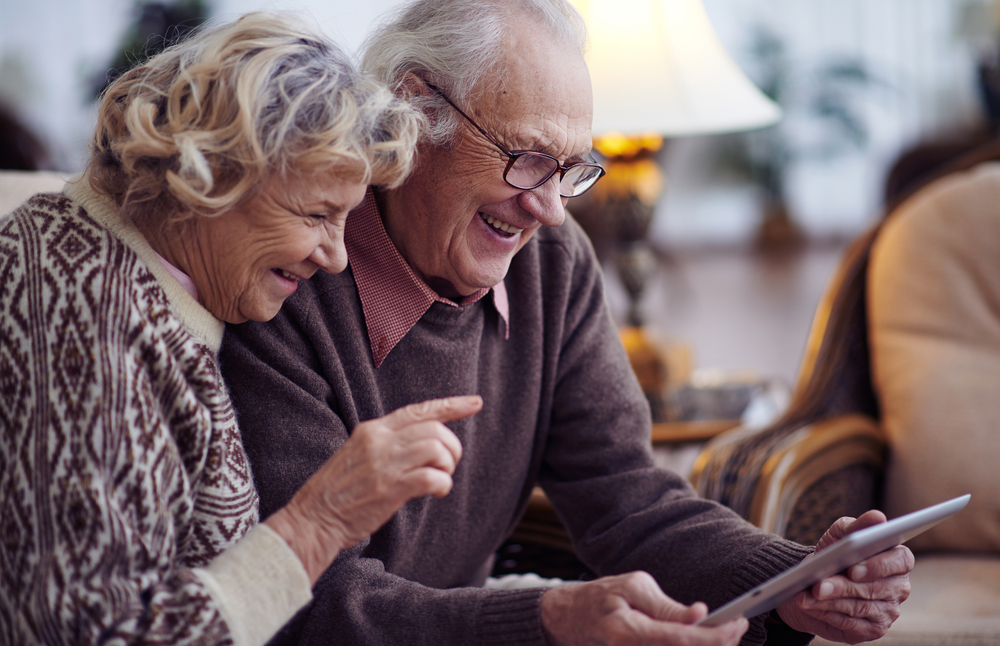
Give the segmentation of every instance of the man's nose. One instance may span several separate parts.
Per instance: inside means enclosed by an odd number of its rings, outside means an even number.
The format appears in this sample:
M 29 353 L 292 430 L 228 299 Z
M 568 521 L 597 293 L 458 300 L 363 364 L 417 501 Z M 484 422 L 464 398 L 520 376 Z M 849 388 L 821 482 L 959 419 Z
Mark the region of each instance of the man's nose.
M 559 193 L 559 173 L 556 173 L 553 177 L 540 186 L 528 191 L 523 191 L 518 198 L 520 207 L 524 209 L 543 225 L 551 227 L 561 226 L 565 219 L 565 208 L 568 198 L 561 197 Z

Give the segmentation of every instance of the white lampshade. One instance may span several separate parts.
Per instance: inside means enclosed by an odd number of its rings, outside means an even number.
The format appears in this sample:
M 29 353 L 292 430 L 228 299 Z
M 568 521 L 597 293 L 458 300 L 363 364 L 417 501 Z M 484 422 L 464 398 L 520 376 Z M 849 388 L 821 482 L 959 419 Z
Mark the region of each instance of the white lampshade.
M 753 129 L 773 124 L 781 118 L 781 109 L 753 85 L 728 55 L 713 29 L 700 0 L 570 0 L 588 24 L 590 43 L 586 59 L 593 82 L 594 100 L 593 133 L 597 135 L 613 131 L 625 134 L 656 133 L 667 136 L 703 134 Z

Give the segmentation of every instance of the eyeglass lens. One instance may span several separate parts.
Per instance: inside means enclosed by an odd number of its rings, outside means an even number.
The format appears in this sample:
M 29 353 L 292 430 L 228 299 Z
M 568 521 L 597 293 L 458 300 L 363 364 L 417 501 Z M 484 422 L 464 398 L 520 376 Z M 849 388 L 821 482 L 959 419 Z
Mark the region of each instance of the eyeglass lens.
M 560 193 L 568 197 L 576 196 L 588 190 L 602 175 L 602 171 L 599 167 L 579 165 L 569 169 L 562 178 L 560 184 Z
M 547 181 L 554 174 L 559 171 L 559 163 L 555 159 L 543 154 L 521 153 L 509 167 L 505 176 L 506 181 L 517 188 L 532 189 Z M 586 191 L 602 175 L 600 167 L 593 165 L 581 164 L 573 166 L 566 170 L 560 181 L 559 190 L 561 195 L 565 197 L 573 197 Z

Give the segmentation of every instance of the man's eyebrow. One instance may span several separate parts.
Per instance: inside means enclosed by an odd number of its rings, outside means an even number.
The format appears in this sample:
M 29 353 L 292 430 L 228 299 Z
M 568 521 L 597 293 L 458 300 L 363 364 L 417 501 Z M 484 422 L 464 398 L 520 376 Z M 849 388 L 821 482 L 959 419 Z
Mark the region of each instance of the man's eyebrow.
M 557 158 L 562 164 L 581 162 L 587 162 L 593 147 L 589 147 L 581 154 L 575 154 L 565 158 L 561 158 L 554 154 L 552 149 L 554 144 L 550 144 L 547 146 L 540 145 L 537 139 L 532 142 L 530 146 L 525 148 L 518 147 L 512 148 L 508 147 L 510 151 L 518 150 L 539 152 L 547 154 Z

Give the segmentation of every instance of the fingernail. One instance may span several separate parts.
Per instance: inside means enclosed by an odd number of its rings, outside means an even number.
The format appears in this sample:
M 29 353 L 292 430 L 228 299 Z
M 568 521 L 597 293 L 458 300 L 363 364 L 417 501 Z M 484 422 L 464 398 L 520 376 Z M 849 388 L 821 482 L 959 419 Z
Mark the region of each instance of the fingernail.
M 852 579 L 856 580 L 861 580 L 866 576 L 867 572 L 867 567 L 863 565 L 858 565 L 853 568 L 852 573 Z
M 833 584 L 829 582 L 823 582 L 820 586 L 817 597 L 821 599 L 831 596 L 833 594 L 834 588 Z

